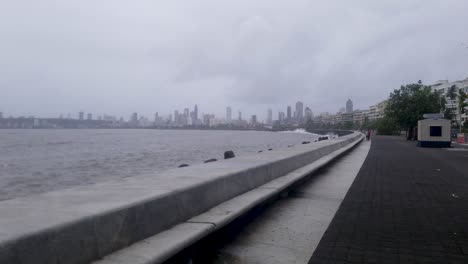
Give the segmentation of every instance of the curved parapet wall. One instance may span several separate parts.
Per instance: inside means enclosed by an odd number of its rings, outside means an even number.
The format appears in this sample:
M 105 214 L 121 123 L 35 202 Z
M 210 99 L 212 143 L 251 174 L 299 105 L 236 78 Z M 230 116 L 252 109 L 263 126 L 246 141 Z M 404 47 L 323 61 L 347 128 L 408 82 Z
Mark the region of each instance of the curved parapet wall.
M 158 233 L 210 209 L 215 206 L 313 162 L 362 138 L 362 133 L 353 133 L 345 137 L 266 152 L 252 156 L 241 157 L 212 163 L 170 170 L 157 175 L 148 175 L 63 190 L 0 202 L 0 263 L 38 264 L 43 263 L 88 263 L 129 245 Z

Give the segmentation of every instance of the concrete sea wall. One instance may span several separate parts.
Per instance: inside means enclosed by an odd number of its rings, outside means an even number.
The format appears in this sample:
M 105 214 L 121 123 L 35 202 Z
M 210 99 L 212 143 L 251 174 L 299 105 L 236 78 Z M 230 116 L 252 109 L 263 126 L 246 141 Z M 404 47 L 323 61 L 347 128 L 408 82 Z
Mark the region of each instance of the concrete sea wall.
M 0 202 L 0 263 L 36 264 L 47 263 L 87 263 L 101 258 L 113 252 L 166 230 L 235 197 L 318 160 L 322 157 L 345 147 L 362 138 L 361 133 L 354 133 L 340 138 L 296 146 L 279 150 L 267 151 L 259 154 L 171 170 L 155 175 L 147 175 L 57 191 Z

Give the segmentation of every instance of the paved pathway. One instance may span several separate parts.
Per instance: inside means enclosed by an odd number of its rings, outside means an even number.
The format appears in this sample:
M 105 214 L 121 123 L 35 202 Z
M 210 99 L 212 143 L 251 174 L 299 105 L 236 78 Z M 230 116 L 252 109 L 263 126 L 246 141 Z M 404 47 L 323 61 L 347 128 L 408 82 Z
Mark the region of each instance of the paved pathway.
M 219 250 L 219 258 L 213 263 L 220 264 L 245 264 L 285 264 L 292 263 L 304 264 L 308 262 L 315 248 L 329 225 L 365 160 L 370 148 L 370 142 L 365 141 L 339 159 L 332 165 L 328 166 L 313 175 L 312 179 L 307 182 L 297 189 L 291 192 L 289 196 L 276 202 L 242 230 L 232 242 Z
M 398 137 L 381 137 L 377 136 L 372 139 L 371 149 L 364 164 L 310 260 L 309 264 L 330 263 L 468 263 L 468 149 L 451 149 L 417 148 L 414 142 L 408 142 Z

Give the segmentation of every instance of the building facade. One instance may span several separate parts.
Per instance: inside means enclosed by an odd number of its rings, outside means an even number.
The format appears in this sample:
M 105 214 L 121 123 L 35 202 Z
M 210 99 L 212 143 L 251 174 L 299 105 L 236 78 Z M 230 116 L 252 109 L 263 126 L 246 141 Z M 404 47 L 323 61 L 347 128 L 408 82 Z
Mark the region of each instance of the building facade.
M 446 101 L 445 108 L 451 110 L 454 115 L 452 120 L 457 123 L 462 125 L 463 123 L 467 121 L 467 117 L 466 113 L 462 114 L 459 108 L 459 91 L 466 93 L 468 93 L 468 77 L 467 79 L 451 82 L 447 80 L 442 80 L 438 81 L 434 84 L 430 85 L 433 90 L 438 92 L 445 97 Z M 448 91 L 453 85 L 456 89 L 455 90 L 455 95 L 457 95 L 453 99 L 448 96 Z
M 298 101 L 299 102 L 296 102 L 295 114 L 295 118 L 297 122 L 301 123 L 302 119 L 303 121 L 304 106 L 302 102 Z
M 353 101 L 352 103 L 351 99 L 348 99 L 346 103 L 346 113 L 350 113 L 353 112 Z
M 231 107 L 227 107 L 226 110 L 226 122 L 229 123 L 227 124 L 232 123 L 232 111 Z

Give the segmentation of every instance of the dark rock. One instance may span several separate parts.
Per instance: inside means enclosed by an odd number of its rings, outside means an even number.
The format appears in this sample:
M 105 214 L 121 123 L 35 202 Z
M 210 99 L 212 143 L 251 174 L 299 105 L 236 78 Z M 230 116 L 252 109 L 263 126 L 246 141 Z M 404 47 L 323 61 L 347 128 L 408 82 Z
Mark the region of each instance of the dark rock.
M 224 159 L 228 159 L 236 157 L 235 156 L 234 152 L 231 150 L 227 151 L 225 151 L 224 154 Z
M 218 160 L 217 159 L 213 159 L 215 158 L 204 161 L 204 163 L 214 162 Z
M 302 144 L 309 144 L 311 142 L 309 141 L 303 141 Z
M 274 150 L 271 148 L 269 149 L 267 150 L 269 151 Z
M 260 150 L 260 151 L 257 152 L 259 153 L 264 152 L 262 151 L 264 150 Z
M 179 168 L 183 167 L 187 167 L 190 165 L 186 164 L 182 164 L 177 167 Z

